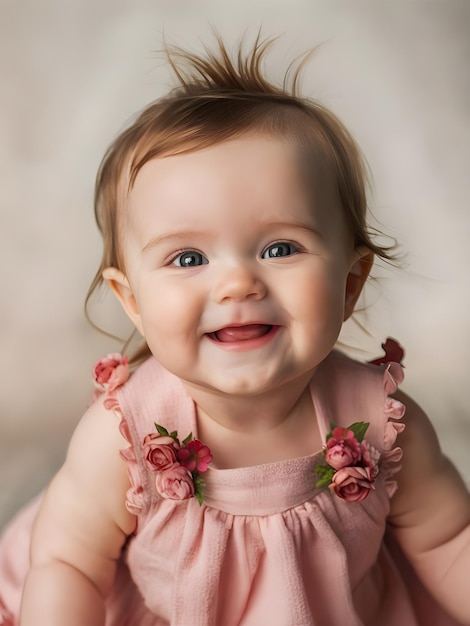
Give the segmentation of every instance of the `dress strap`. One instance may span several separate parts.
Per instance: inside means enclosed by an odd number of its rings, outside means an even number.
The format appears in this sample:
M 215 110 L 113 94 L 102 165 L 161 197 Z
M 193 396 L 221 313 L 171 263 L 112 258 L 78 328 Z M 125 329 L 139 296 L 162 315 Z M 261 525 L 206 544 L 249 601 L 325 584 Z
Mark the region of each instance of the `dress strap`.
M 312 379 L 311 391 L 317 419 L 323 442 L 334 427 L 339 426 L 347 429 L 354 422 L 367 422 L 369 426 L 365 438 L 381 455 L 381 472 L 385 479 L 388 495 L 392 496 L 396 489 L 396 482 L 393 477 L 400 470 L 401 449 L 395 445 L 398 434 L 404 430 L 405 425 L 399 421 L 405 413 L 405 406 L 392 395 L 404 378 L 403 369 L 397 362 L 378 366 L 356 361 L 339 352 L 335 351 L 324 360 Z

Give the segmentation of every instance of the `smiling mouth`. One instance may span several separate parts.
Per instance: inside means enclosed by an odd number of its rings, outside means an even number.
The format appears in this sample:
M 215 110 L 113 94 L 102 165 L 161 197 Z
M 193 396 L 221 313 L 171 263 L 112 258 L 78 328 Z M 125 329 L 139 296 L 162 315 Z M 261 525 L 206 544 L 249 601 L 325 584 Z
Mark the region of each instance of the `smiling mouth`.
M 217 342 L 225 343 L 242 342 L 261 338 L 269 334 L 276 327 L 266 324 L 247 324 L 249 325 L 231 326 L 225 327 L 213 332 L 206 334 L 210 339 Z

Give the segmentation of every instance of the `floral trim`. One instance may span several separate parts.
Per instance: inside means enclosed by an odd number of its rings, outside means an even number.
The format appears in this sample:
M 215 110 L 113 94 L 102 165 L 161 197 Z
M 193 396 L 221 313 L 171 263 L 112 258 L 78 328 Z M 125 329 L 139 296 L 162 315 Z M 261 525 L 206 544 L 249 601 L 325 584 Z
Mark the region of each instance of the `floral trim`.
M 327 486 L 337 496 L 349 502 L 359 502 L 365 499 L 374 488 L 374 481 L 379 472 L 378 464 L 381 454 L 363 438 L 370 424 L 362 421 L 351 424 L 348 428 L 332 426 L 332 431 L 326 436 L 326 445 L 323 450 L 324 460 L 315 469 L 319 479 L 317 483 L 317 487 Z
M 157 432 L 146 435 L 143 441 L 144 462 L 149 470 L 156 474 L 155 479 L 156 490 L 163 498 L 175 500 L 184 500 L 195 496 L 201 505 L 204 500 L 204 493 L 205 483 L 200 474 L 205 472 L 213 458 L 210 449 L 197 439 L 193 439 L 192 434 L 188 435 L 181 443 L 178 438 L 177 431 L 168 432 L 168 430 L 159 424 L 155 424 Z
M 405 424 L 399 421 L 404 415 L 406 409 L 402 402 L 390 396 L 398 390 L 398 384 L 402 382 L 404 377 L 403 370 L 399 364 L 393 362 L 389 363 L 384 373 L 384 392 L 385 396 L 384 407 L 384 413 L 387 418 L 383 435 L 382 467 L 385 477 L 385 487 L 390 498 L 394 495 L 398 487 L 397 482 L 394 477 L 401 469 L 400 462 L 403 454 L 400 447 L 394 447 L 397 437 L 405 428 Z
M 129 370 L 128 357 L 117 353 L 111 353 L 97 361 L 93 368 L 92 374 L 95 391 L 93 395 L 93 402 L 104 393 L 110 394 L 127 381 L 130 375 Z
M 388 337 L 382 345 L 385 355 L 368 362 L 374 365 L 385 365 L 384 378 L 384 390 L 385 394 L 384 413 L 388 420 L 385 426 L 382 453 L 382 468 L 384 476 L 385 487 L 390 498 L 394 495 L 398 487 L 397 482 L 393 477 L 400 471 L 401 467 L 399 463 L 402 457 L 402 450 L 398 447 L 393 447 L 398 436 L 405 428 L 405 424 L 398 422 L 405 414 L 405 407 L 401 401 L 389 396 L 397 390 L 398 384 L 404 379 L 402 362 L 405 355 L 405 350 L 395 339 Z
M 130 513 L 137 516 L 143 513 L 146 507 L 145 489 L 134 448 L 132 444 L 132 438 L 128 424 L 121 411 L 118 403 L 113 394 L 114 405 L 108 408 L 114 411 L 121 419 L 119 426 L 119 430 L 124 439 L 131 445 L 127 448 L 119 450 L 120 457 L 127 463 L 127 470 L 130 486 L 126 493 L 126 497 L 125 506 Z
M 130 486 L 126 493 L 126 499 L 125 506 L 130 513 L 137 516 L 143 512 L 145 507 L 145 491 L 135 452 L 132 443 L 132 438 L 128 424 L 121 411 L 120 406 L 115 394 L 116 390 L 128 380 L 130 375 L 128 357 L 117 353 L 110 353 L 97 361 L 92 370 L 92 376 L 95 389 L 93 396 L 93 401 L 105 394 L 104 407 L 108 410 L 114 411 L 120 419 L 119 430 L 124 439 L 131 445 L 127 448 L 120 450 L 120 456 L 126 463 Z

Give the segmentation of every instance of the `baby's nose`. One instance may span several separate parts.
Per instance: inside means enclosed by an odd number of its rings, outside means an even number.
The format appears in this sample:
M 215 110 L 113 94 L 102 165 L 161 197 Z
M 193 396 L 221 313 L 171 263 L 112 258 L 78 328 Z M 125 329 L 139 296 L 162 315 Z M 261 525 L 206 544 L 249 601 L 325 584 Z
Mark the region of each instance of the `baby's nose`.
M 229 300 L 241 301 L 247 299 L 260 299 L 264 297 L 267 291 L 266 286 L 262 280 L 248 267 L 239 265 L 237 266 L 228 268 L 220 274 L 214 287 L 213 293 L 213 297 L 215 301 L 220 303 Z

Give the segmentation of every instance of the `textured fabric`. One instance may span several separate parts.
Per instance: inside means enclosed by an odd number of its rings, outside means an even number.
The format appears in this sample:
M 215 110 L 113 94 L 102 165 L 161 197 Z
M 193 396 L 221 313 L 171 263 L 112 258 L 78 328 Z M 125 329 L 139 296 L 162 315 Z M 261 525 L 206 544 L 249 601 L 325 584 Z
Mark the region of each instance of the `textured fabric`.
M 367 438 L 383 455 L 384 460 L 374 491 L 362 503 L 348 503 L 316 487 L 315 467 L 321 451 L 304 458 L 239 469 L 219 470 L 214 462 L 205 474 L 206 488 L 203 507 L 194 499 L 177 502 L 159 498 L 154 486 L 154 475 L 144 466 L 140 444 L 156 422 L 185 436 L 190 431 L 197 435 L 195 407 L 177 379 L 161 368 L 155 360 L 150 360 L 115 395 L 115 408 L 126 423 L 132 450 L 130 457 L 132 487 L 129 496 L 130 506 L 137 504 L 132 492 L 144 486 L 138 533 L 129 546 L 127 558 L 128 565 L 150 611 L 162 617 L 160 623 L 200 626 L 240 624 L 248 626 L 266 623 L 333 626 L 339 624 L 412 625 L 417 623 L 403 584 L 382 541 L 389 507 L 389 494 L 393 492 L 394 461 L 399 459 L 399 451 L 392 451 L 398 429 L 389 419 L 404 414 L 401 404 L 387 399 L 403 376 L 401 368 L 394 363 L 385 370 L 357 363 L 334 352 L 318 369 L 311 385 L 312 398 L 321 435 L 324 441 L 331 424 L 346 426 L 355 421 L 370 421 Z M 152 395 L 143 393 L 148 388 L 163 390 Z
M 157 422 L 185 437 L 190 431 L 197 437 L 196 411 L 192 402 L 179 381 L 151 358 L 125 384 L 110 395 L 106 405 L 115 410 L 121 421 L 121 429 L 131 445 L 122 453 L 128 464 L 131 485 L 127 497 L 127 508 L 138 515 L 138 526 L 120 562 L 115 587 L 108 601 L 107 626 L 259 626 L 266 623 L 272 626 L 440 626 L 454 624 L 446 619 L 420 587 L 394 544 L 389 548 L 384 540 L 390 497 L 395 490 L 394 475 L 398 469 L 401 451 L 394 447 L 404 407 L 390 397 L 403 377 L 401 367 L 393 363 L 384 368 L 360 364 L 335 351 L 320 365 L 310 385 L 315 415 L 323 441 L 332 424 L 346 426 L 356 421 L 371 422 L 366 439 L 382 453 L 382 462 L 374 489 L 363 502 L 349 503 L 316 486 L 315 466 L 322 451 L 312 451 L 312 456 L 246 468 L 222 470 L 216 468 L 216 458 L 205 474 L 205 502 L 201 507 L 195 498 L 179 501 L 161 499 L 155 488 L 155 476 L 144 466 L 141 443 Z M 10 578 L 11 562 L 18 561 L 17 539 L 33 517 L 32 510 L 9 530 L 10 548 L 4 544 L 0 551 L 0 582 Z M 20 575 L 16 572 L 14 586 L 0 588 L 4 603 L 5 624 L 17 624 L 12 617 L 7 618 L 6 606 L 16 615 Z

